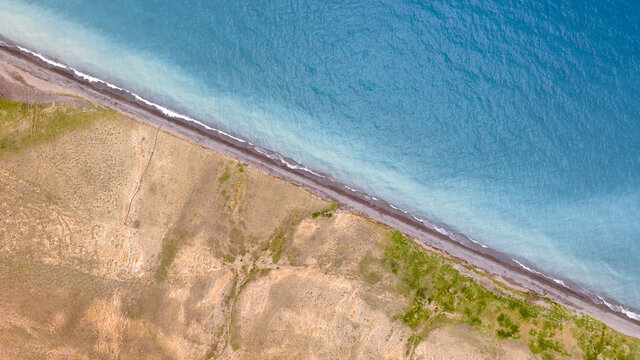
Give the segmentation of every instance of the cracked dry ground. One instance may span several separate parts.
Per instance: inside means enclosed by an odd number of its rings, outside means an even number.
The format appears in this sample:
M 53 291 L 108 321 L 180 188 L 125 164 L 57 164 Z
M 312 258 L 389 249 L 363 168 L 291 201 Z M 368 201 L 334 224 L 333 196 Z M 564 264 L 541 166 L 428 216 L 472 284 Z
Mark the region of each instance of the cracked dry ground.
M 330 204 L 297 187 L 150 126 L 108 111 L 90 125 L 14 152 L 0 153 L 0 347 L 0 359 L 92 359 L 321 358 L 405 358 L 410 330 L 397 316 L 408 303 L 396 290 L 397 280 L 385 271 L 374 285 L 364 279 L 359 268 L 364 258 L 381 258 L 389 229 L 350 213 L 336 210 L 331 217 L 310 215 L 328 208 Z M 528 358 L 528 348 L 483 337 L 462 325 L 447 325 L 432 332 L 413 352 L 413 358 Z

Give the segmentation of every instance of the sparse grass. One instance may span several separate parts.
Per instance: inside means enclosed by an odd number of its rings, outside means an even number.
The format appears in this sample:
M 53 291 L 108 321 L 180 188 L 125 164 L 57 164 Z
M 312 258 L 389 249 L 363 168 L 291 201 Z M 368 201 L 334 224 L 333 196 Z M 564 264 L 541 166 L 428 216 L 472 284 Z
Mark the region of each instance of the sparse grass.
M 229 172 L 225 171 L 218 179 L 219 183 L 221 184 L 229 180 L 230 179 L 230 175 Z
M 0 154 L 7 152 L 18 152 L 29 147 L 52 141 L 65 134 L 78 130 L 90 127 L 98 118 L 108 115 L 115 115 L 116 113 L 103 107 L 85 108 L 80 108 L 67 105 L 33 105 L 0 98 Z
M 288 238 L 282 233 L 278 233 L 271 242 L 269 249 L 272 256 L 272 260 L 274 264 L 278 263 L 286 245 Z
M 163 240 L 162 248 L 160 254 L 160 259 L 158 267 L 156 271 L 156 277 L 155 275 L 157 281 L 165 281 L 167 278 L 169 268 L 173 262 L 181 244 L 188 234 L 184 231 L 176 235 L 171 234 L 166 236 Z
M 297 252 L 292 249 L 288 249 L 290 243 L 294 233 L 300 223 L 309 214 L 297 213 L 293 213 L 288 216 L 277 230 L 271 240 L 267 245 L 271 255 L 273 264 L 278 263 L 285 252 L 292 265 L 296 263 L 295 258 Z
M 381 280 L 382 276 L 380 272 L 374 267 L 374 259 L 368 254 L 359 262 L 359 272 L 362 278 L 368 283 L 372 285 L 376 284 Z
M 246 287 L 249 283 L 269 274 L 272 269 L 270 268 L 261 268 L 254 265 L 244 279 L 241 285 L 236 289 L 235 284 L 232 292 L 229 301 L 233 303 Z M 238 325 L 236 308 L 232 306 L 230 326 L 229 342 L 233 350 L 236 351 L 240 348 L 239 342 L 240 333 Z
M 239 228 L 233 227 L 229 234 L 230 242 L 229 246 L 229 250 L 232 255 L 238 255 L 242 256 L 246 253 L 245 242 L 245 236 L 243 232 Z

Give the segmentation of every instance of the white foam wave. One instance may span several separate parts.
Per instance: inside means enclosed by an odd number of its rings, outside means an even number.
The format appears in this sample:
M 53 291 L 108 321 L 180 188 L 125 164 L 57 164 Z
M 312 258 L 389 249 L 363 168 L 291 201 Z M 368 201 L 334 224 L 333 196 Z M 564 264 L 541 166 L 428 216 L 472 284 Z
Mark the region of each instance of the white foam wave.
M 640 321 L 640 314 L 638 314 L 629 310 L 624 308 L 623 306 L 610 304 L 603 298 L 598 295 L 596 295 L 602 302 L 603 304 L 612 310 L 618 312 L 620 312 L 624 314 L 628 317 L 635 320 Z
M 478 245 L 484 248 L 488 248 L 487 246 L 469 237 L 467 237 L 469 240 Z
M 640 315 L 625 308 L 623 306 L 610 304 L 605 299 L 598 295 L 596 295 L 599 300 L 606 306 L 612 310 L 616 312 L 623 313 L 628 317 L 635 320 L 640 321 Z M 530 268 L 518 261 L 514 259 L 512 259 L 515 263 L 519 265 L 523 268 L 528 271 L 536 274 L 541 275 L 567 288 L 569 288 L 564 282 L 564 281 L 550 277 Z
M 559 284 L 567 288 L 569 287 L 561 280 L 553 278 L 551 278 L 552 280 L 558 284 Z
M 434 229 L 438 232 L 446 236 L 450 235 L 449 234 L 449 232 L 442 228 L 435 226 L 434 225 Z
M 327 177 L 301 165 L 293 164 L 288 161 L 282 156 L 276 153 L 271 152 L 257 146 L 255 146 L 254 149 L 261 154 L 271 159 L 276 160 L 280 162 L 286 166 L 291 169 L 300 170 L 308 172 L 322 178 L 327 178 Z
M 413 218 L 419 222 L 424 224 L 425 221 L 424 220 L 419 218 L 414 215 L 412 215 Z
M 570 289 L 570 287 L 566 285 L 564 281 L 559 279 L 554 278 L 546 275 L 540 272 L 528 267 L 520 262 L 514 259 L 510 259 L 513 261 L 517 264 L 519 265 L 526 270 L 530 272 L 544 277 L 566 288 Z
M 523 268 L 528 271 L 536 274 L 543 275 L 543 274 L 535 270 L 530 268 L 518 261 L 514 259 L 511 260 L 515 262 L 515 263 L 519 265 Z

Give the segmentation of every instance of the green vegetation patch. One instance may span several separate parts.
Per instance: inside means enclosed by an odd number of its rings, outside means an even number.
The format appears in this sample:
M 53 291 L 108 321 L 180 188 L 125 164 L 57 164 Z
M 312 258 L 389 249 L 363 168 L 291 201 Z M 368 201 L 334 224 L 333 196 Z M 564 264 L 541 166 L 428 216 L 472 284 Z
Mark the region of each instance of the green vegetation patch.
M 18 152 L 29 147 L 53 141 L 63 135 L 78 130 L 88 128 L 99 118 L 108 115 L 116 115 L 116 113 L 103 107 L 84 108 L 61 104 L 32 105 L 0 98 L 0 154 L 7 152 Z
M 548 350 L 551 350 L 562 354 L 564 351 L 563 347 L 558 340 L 554 339 L 556 329 L 561 329 L 561 325 L 550 321 L 544 321 L 543 324 L 542 329 L 531 329 L 529 334 L 535 337 L 529 342 L 529 347 L 534 354 L 538 354 Z
M 337 209 L 338 205 L 338 203 L 336 202 L 332 202 L 328 208 L 317 212 L 312 213 L 312 218 L 316 218 L 320 216 L 324 217 L 329 218 L 333 215 L 332 212 Z
M 274 264 L 279 262 L 281 256 L 287 244 L 288 240 L 284 233 L 278 233 L 271 242 L 269 248 L 272 256 L 272 260 Z
M 290 247 L 291 241 L 296 230 L 303 219 L 308 216 L 308 214 L 300 213 L 292 213 L 285 219 L 281 225 L 275 232 L 269 243 L 263 245 L 268 245 L 267 249 L 269 250 L 271 255 L 273 264 L 275 264 L 279 262 L 283 254 L 286 254 L 291 265 L 297 263 L 295 258 L 298 252 Z
M 499 339 L 515 338 L 519 332 L 519 326 L 513 322 L 509 316 L 503 313 L 499 313 L 501 314 L 497 317 L 497 321 L 500 327 L 496 332 Z
M 587 316 L 582 316 L 575 320 L 577 328 L 572 329 L 573 337 L 577 340 L 579 348 L 582 350 L 584 359 L 588 360 L 603 359 L 619 359 L 623 360 L 640 359 L 640 340 L 633 338 L 627 337 L 609 328 L 600 322 Z
M 532 351 L 545 359 L 571 355 L 565 350 L 572 344 L 566 344 L 567 339 L 562 337 L 563 329 L 568 328 L 582 351 L 575 355 L 590 359 L 625 359 L 640 358 L 640 340 L 627 337 L 610 329 L 600 322 L 586 316 L 577 316 L 559 304 L 549 301 L 549 306 L 533 304 L 521 293 L 509 290 L 512 296 L 490 291 L 477 283 L 473 278 L 462 274 L 454 268 L 451 261 L 425 250 L 398 231 L 391 231 L 382 262 L 399 281 L 398 291 L 409 299 L 409 304 L 398 317 L 414 332 L 407 345 L 408 354 L 429 331 L 440 324 L 448 322 L 463 322 L 469 327 L 482 329 L 484 333 L 493 334 L 499 339 L 512 339 L 527 343 Z
M 219 183 L 221 184 L 229 180 L 231 175 L 230 174 L 229 172 L 225 171 L 218 179 Z
M 422 300 L 423 299 L 414 298 L 412 304 L 406 308 L 404 313 L 402 317 L 403 322 L 413 330 L 417 329 L 425 322 L 430 319 L 431 313 L 427 308 Z

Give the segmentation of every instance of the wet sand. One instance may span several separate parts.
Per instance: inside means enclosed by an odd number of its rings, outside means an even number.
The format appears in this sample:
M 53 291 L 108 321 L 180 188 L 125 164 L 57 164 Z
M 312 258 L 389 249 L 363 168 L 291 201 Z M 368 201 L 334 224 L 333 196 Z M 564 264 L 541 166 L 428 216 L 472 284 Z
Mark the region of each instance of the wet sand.
M 506 255 L 473 242 L 463 235 L 449 231 L 449 237 L 436 230 L 434 225 L 417 221 L 412 215 L 394 208 L 390 204 L 349 188 L 327 176 L 305 170 L 303 166 L 270 151 L 258 148 L 249 143 L 227 134 L 181 118 L 168 116 L 160 110 L 134 97 L 131 93 L 110 87 L 103 83 L 90 82 L 69 70 L 53 66 L 35 56 L 23 52 L 11 44 L 4 46 L 0 45 L 0 67 L 7 73 L 16 72 L 30 85 L 50 91 L 59 91 L 83 97 L 188 140 L 212 150 L 235 158 L 274 176 L 296 184 L 321 197 L 337 201 L 342 209 L 355 212 L 396 229 L 415 239 L 426 246 L 441 252 L 477 269 L 513 287 L 546 297 L 598 319 L 621 333 L 640 338 L 640 321 L 634 320 L 619 312 L 613 311 L 594 296 L 563 279 L 565 287 L 544 274 L 527 271 Z M 619 305 L 612 300 L 607 299 L 607 303 Z M 0 87 L 7 88 L 7 83 L 0 83 Z

